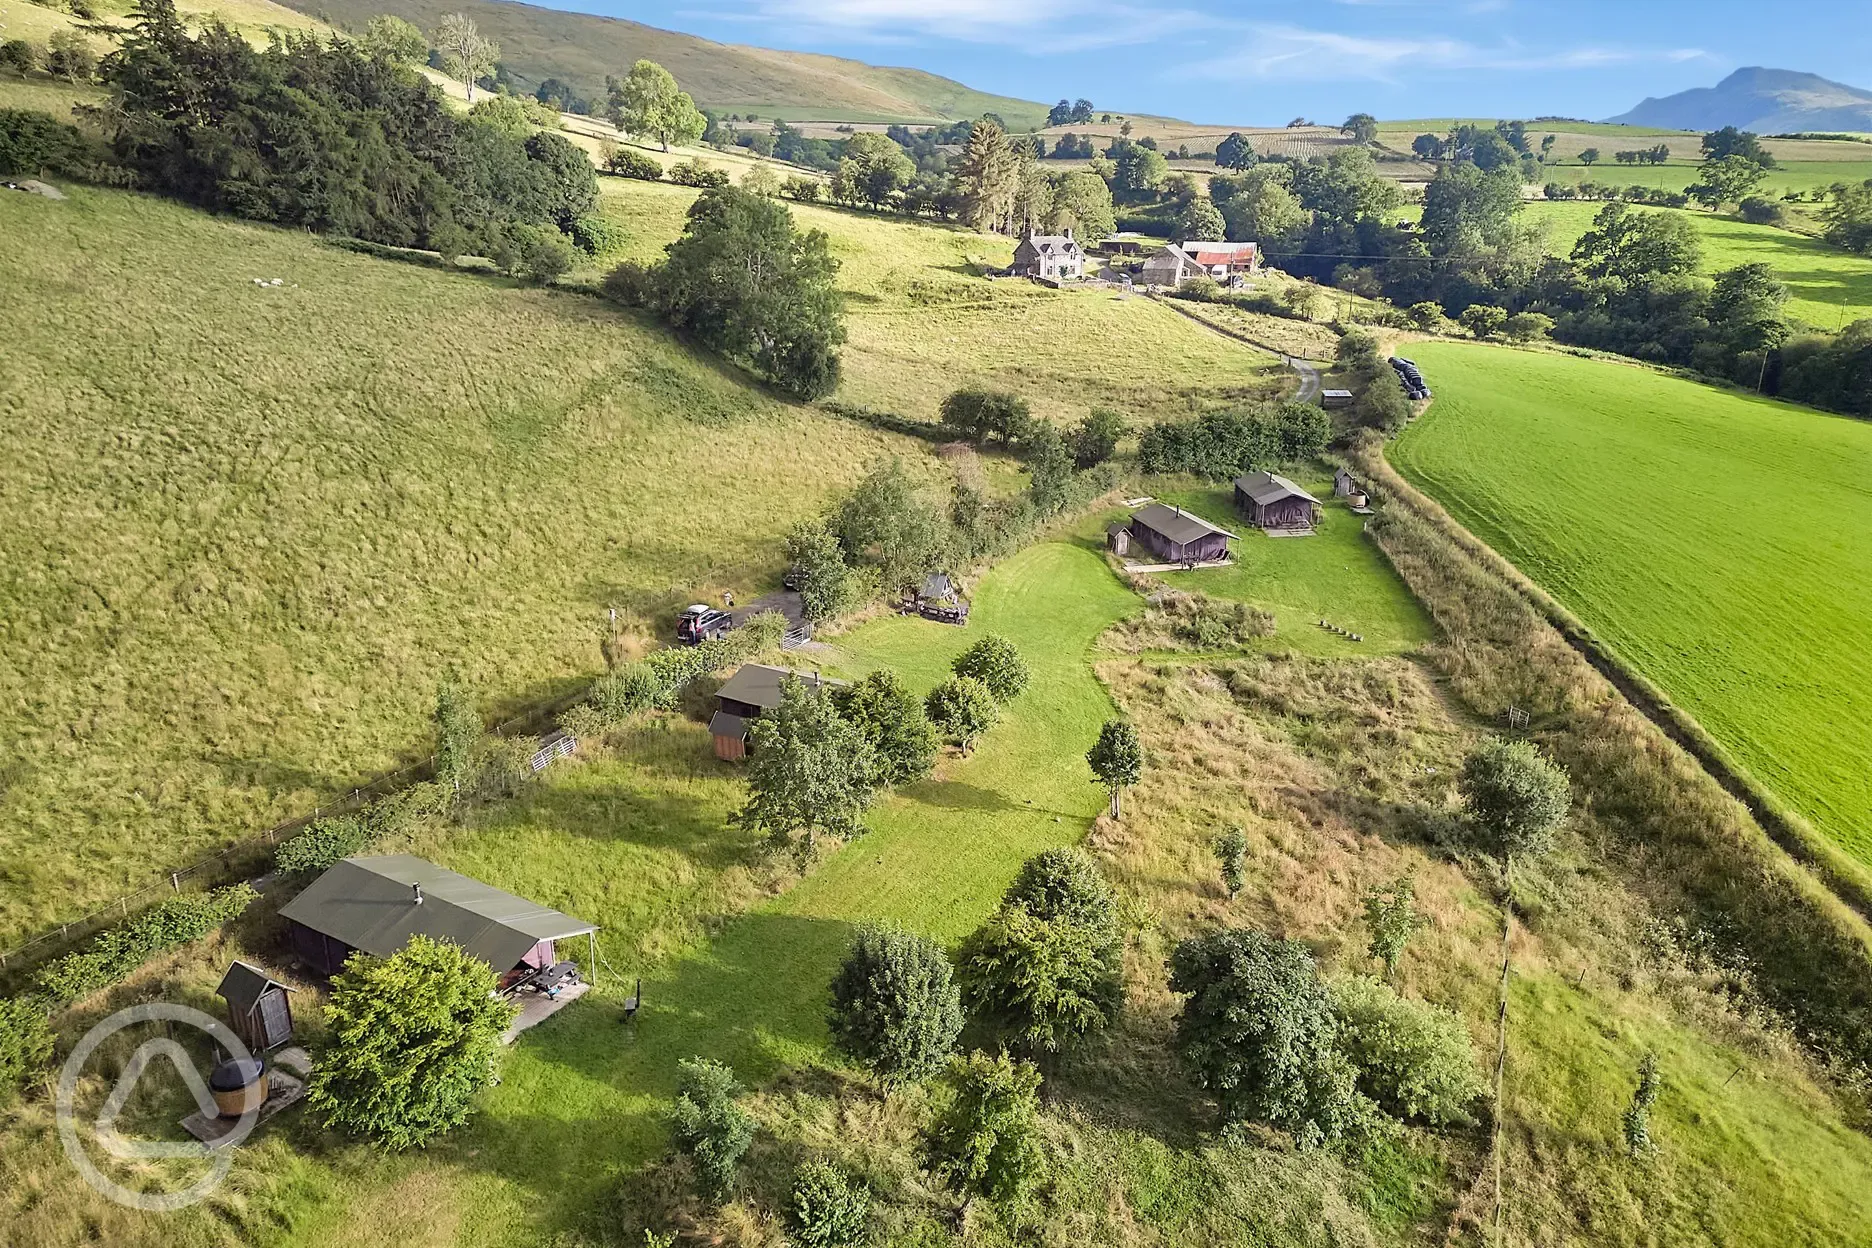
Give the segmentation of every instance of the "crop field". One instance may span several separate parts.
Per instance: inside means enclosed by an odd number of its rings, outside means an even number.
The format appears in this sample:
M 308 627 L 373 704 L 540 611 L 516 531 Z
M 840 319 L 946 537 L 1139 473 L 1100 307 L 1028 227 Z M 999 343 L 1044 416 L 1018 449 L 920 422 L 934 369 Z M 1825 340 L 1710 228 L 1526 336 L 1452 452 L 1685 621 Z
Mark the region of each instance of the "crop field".
M 490 712 L 547 696 L 599 668 L 609 606 L 639 621 L 728 585 L 750 590 L 779 571 L 774 536 L 880 457 L 915 446 L 766 398 L 737 375 L 590 297 L 365 258 L 296 234 L 216 219 L 141 196 L 76 188 L 64 203 L 18 194 L 0 197 L 0 329 L 10 345 L 0 392 L 7 454 L 0 456 L 0 620 L 0 721 L 7 744 L 0 835 L 11 859 L 0 927 L 8 936 L 135 885 L 233 837 L 332 799 L 361 777 L 394 764 L 422 740 L 435 681 L 452 664 L 485 695 Z M 745 519 L 720 525 L 729 504 Z
M 983 267 L 1003 268 L 1012 260 L 1012 240 L 949 227 L 923 225 L 864 211 L 792 204 L 798 223 L 825 231 L 841 264 L 840 285 L 847 292 L 850 336 L 838 399 L 934 420 L 941 399 L 964 382 L 993 384 L 1028 396 L 1037 413 L 1064 424 L 1078 421 L 1092 406 L 1109 406 L 1139 424 L 1221 403 L 1262 398 L 1286 385 L 1275 358 L 1219 336 L 1148 299 L 1095 290 L 1055 292 L 1024 281 L 988 281 L 979 276 Z M 665 184 L 605 178 L 604 211 L 631 230 L 630 255 L 651 260 L 678 234 L 694 191 Z
M 1405 433 L 1393 452 L 1400 469 L 1579 616 L 1631 665 L 1655 682 L 1751 772 L 1853 857 L 1872 863 L 1872 656 L 1860 640 L 1872 597 L 1872 564 L 1864 536 L 1872 530 L 1872 502 L 1863 485 L 1872 467 L 1872 425 L 1676 380 L 1633 367 L 1474 345 L 1426 343 L 1413 349 L 1438 395 L 1429 415 Z

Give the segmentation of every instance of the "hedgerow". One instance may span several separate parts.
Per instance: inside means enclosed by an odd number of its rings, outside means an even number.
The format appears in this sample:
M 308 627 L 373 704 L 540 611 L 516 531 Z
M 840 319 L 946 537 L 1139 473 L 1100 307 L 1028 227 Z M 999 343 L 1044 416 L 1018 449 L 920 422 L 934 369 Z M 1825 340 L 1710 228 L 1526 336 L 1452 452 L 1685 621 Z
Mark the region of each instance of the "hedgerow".
M 123 980 L 156 955 L 199 939 L 242 913 L 259 895 L 243 882 L 204 894 L 174 897 L 99 935 L 81 950 L 41 967 L 33 978 L 36 988 L 54 1005 L 64 1005 Z

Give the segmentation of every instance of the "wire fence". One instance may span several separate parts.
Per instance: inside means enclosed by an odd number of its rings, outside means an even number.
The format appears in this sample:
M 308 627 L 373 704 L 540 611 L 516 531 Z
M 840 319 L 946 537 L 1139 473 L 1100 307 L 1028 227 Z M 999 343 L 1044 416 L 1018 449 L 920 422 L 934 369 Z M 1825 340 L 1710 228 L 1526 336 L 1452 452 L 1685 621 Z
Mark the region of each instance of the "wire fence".
M 355 811 L 375 800 L 399 791 L 433 774 L 434 755 L 378 775 L 331 801 L 230 844 L 210 856 L 159 875 L 146 886 L 113 899 L 85 916 L 51 927 L 18 946 L 0 952 L 0 973 L 14 972 L 45 959 L 89 935 L 188 888 L 209 888 L 267 857 L 278 843 L 321 819 Z M 589 681 L 576 690 L 534 705 L 486 729 L 495 736 L 532 728 L 543 728 L 589 693 Z

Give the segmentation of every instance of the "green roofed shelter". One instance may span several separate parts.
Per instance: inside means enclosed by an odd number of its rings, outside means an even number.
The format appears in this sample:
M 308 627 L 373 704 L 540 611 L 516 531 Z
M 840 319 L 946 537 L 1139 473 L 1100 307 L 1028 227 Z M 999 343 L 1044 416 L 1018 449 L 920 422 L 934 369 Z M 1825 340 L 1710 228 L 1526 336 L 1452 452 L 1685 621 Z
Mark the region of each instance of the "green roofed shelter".
M 354 950 L 382 958 L 397 953 L 416 935 L 449 941 L 490 964 L 499 975 L 521 967 L 547 968 L 555 962 L 554 941 L 595 933 L 597 926 L 516 896 L 409 854 L 349 857 L 333 865 L 279 912 L 289 922 L 293 948 L 308 965 L 326 976 L 335 973 Z

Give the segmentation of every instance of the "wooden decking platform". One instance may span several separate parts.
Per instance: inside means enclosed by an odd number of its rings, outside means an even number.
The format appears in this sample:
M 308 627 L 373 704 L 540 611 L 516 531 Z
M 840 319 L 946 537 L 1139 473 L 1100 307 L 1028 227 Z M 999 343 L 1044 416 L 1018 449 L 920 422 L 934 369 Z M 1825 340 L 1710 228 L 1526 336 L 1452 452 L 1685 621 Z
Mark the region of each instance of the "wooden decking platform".
M 304 1049 L 294 1044 L 267 1058 L 268 1097 L 259 1109 L 255 1129 L 278 1113 L 303 1099 L 306 1093 L 306 1079 L 310 1071 L 310 1060 Z M 198 1111 L 180 1120 L 182 1128 L 211 1150 L 228 1146 L 230 1136 L 241 1119 L 212 1116 Z
M 512 1044 L 520 1034 L 538 1025 L 587 993 L 592 986 L 588 983 L 581 982 L 568 985 L 554 998 L 535 993 L 525 993 L 516 999 L 520 1006 L 520 1013 L 500 1038 L 503 1044 Z

